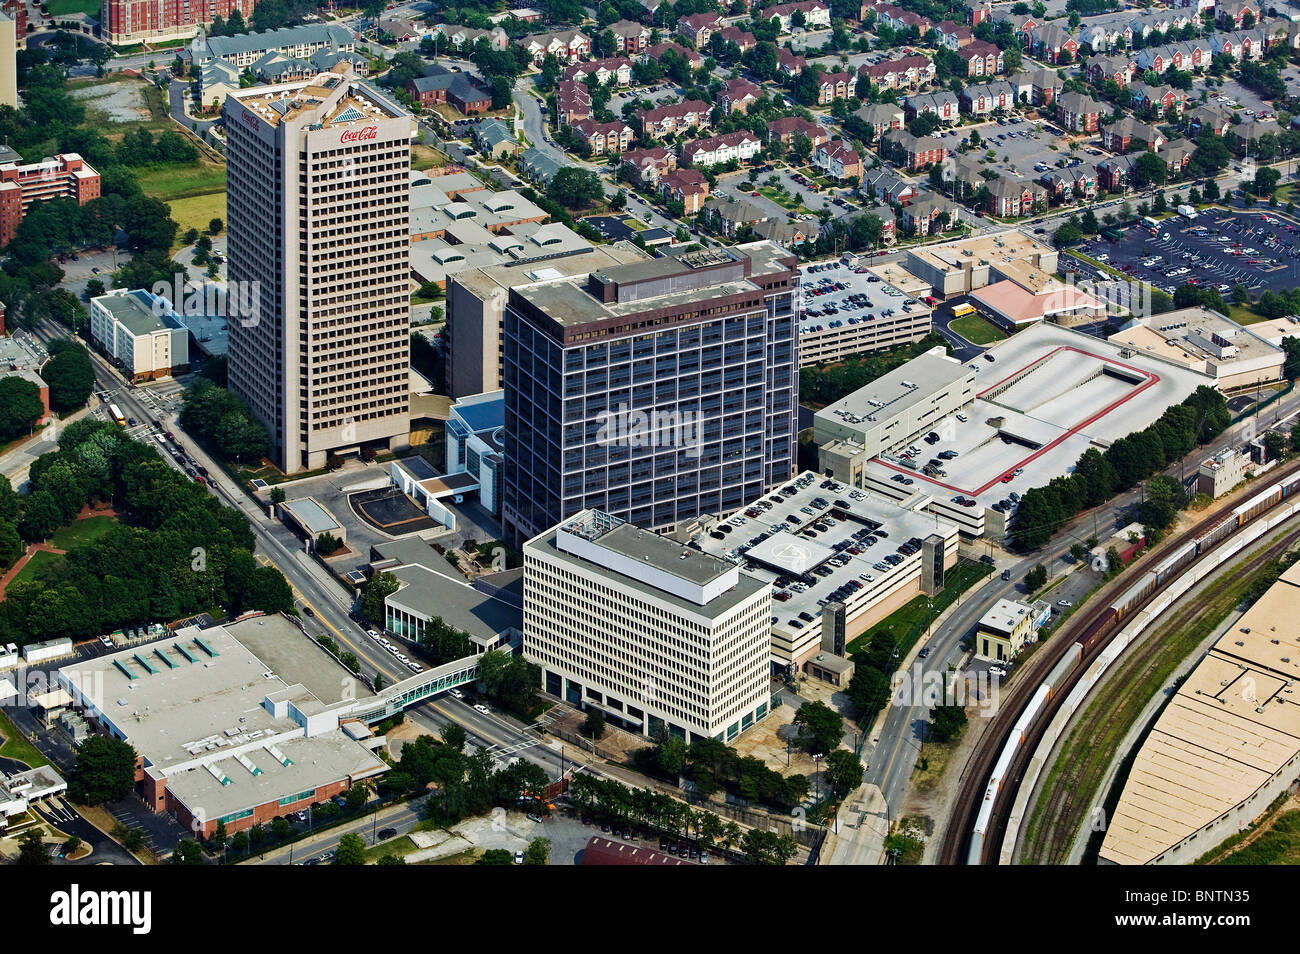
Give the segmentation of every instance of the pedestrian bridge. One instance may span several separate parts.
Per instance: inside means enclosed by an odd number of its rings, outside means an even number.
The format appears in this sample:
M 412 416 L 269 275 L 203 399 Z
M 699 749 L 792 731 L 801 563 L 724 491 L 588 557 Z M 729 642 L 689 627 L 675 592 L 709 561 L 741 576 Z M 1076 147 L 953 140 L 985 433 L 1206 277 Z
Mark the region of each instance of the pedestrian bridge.
M 395 715 L 409 707 L 423 703 L 435 696 L 456 687 L 473 682 L 477 679 L 478 665 L 481 655 L 475 654 L 442 665 L 400 681 L 383 689 L 372 696 L 356 700 L 345 715 L 369 723 L 380 722 Z

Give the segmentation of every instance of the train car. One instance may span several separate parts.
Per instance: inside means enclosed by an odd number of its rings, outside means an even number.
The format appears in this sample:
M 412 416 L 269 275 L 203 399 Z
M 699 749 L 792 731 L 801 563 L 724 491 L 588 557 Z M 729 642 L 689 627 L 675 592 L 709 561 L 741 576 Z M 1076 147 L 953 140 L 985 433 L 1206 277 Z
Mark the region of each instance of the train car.
M 1079 639 L 1084 654 L 1088 653 L 1097 642 L 1112 630 L 1118 621 L 1119 617 L 1116 610 L 1112 605 L 1098 619 L 1093 622 Z
M 1198 554 L 1204 552 L 1236 529 L 1237 523 L 1235 517 L 1229 514 L 1196 539 Z
M 1112 608 L 1116 610 L 1118 620 L 1122 622 L 1133 608 L 1154 591 L 1158 584 L 1156 576 L 1153 572 L 1148 571 L 1140 576 L 1126 591 L 1111 604 Z
M 1194 540 L 1188 542 L 1166 557 L 1152 569 L 1156 577 L 1157 586 L 1161 584 L 1174 572 L 1196 557 L 1197 551 L 1197 544 Z
M 1050 688 L 1045 684 L 1041 684 L 1035 692 L 1029 703 L 1022 712 L 1019 718 L 1013 727 L 1009 742 L 1014 740 L 1017 748 L 1023 744 L 1029 728 L 1042 710 L 1050 697 Z
M 1049 673 L 1044 682 L 1049 691 L 1049 700 L 1055 694 L 1068 674 L 1081 662 L 1083 653 L 1083 644 L 1075 641 L 1065 652 L 1061 658 Z
M 1244 503 L 1233 509 L 1232 513 L 1238 527 L 1243 525 L 1279 501 L 1282 496 L 1282 489 L 1280 485 L 1273 485 L 1248 500 Z

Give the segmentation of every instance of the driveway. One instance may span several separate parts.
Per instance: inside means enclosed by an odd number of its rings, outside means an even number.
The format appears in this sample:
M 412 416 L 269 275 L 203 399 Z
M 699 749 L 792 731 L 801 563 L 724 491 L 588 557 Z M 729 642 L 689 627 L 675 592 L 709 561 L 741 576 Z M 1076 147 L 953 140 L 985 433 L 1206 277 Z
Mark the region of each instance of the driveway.
M 555 144 L 551 137 L 538 100 L 530 92 L 533 85 L 530 78 L 521 77 L 516 83 L 512 92 L 512 98 L 522 118 L 525 136 L 531 144 L 562 165 L 573 165 L 578 163 Z

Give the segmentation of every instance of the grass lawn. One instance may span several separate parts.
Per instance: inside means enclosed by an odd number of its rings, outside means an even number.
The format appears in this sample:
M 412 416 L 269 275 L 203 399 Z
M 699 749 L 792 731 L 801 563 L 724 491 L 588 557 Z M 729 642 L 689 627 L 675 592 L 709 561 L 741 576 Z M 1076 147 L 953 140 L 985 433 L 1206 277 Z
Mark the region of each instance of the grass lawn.
M 181 199 L 216 194 L 223 201 L 226 187 L 226 171 L 225 166 L 201 157 L 196 163 L 161 167 L 142 167 L 133 169 L 146 195 L 169 202 Z
M 1245 325 L 1258 322 L 1265 320 L 1262 316 L 1253 311 L 1249 306 L 1234 304 L 1229 304 L 1229 317 L 1238 324 Z
M 72 525 L 58 528 L 49 540 L 50 544 L 58 549 L 69 550 L 78 545 L 84 545 L 104 535 L 117 523 L 111 515 L 100 515 L 76 521 Z
M 173 200 L 169 203 L 172 218 L 178 223 L 177 241 L 179 249 L 185 232 L 191 228 L 197 229 L 201 234 L 206 234 L 210 220 L 214 218 L 226 219 L 226 197 L 224 192 L 211 193 Z
M 61 563 L 66 558 L 62 555 L 43 550 L 35 552 L 23 568 L 15 577 L 12 583 L 35 580 L 42 571 Z
M 948 324 L 951 330 L 976 345 L 982 345 L 1005 339 L 1007 335 L 982 316 L 978 314 L 974 314 L 953 320 Z
M 77 13 L 81 13 L 98 18 L 100 11 L 100 3 L 96 0 L 48 0 L 47 5 L 48 14 L 52 17 L 57 17 Z
M 988 565 L 966 561 L 961 561 L 945 574 L 945 588 L 933 598 L 931 607 L 926 605 L 932 599 L 923 595 L 917 597 L 847 644 L 850 651 L 865 652 L 876 633 L 891 633 L 898 644 L 899 659 L 903 657 L 924 633 L 932 620 L 940 615 L 964 592 L 990 575 L 993 569 Z
M 447 157 L 437 150 L 426 145 L 417 143 L 412 145 L 412 169 L 420 171 L 445 165 L 448 161 Z
M 49 763 L 22 734 L 3 712 L 0 712 L 0 733 L 4 738 L 4 742 L 0 747 L 0 757 L 13 758 L 26 763 L 32 767 L 49 765 Z

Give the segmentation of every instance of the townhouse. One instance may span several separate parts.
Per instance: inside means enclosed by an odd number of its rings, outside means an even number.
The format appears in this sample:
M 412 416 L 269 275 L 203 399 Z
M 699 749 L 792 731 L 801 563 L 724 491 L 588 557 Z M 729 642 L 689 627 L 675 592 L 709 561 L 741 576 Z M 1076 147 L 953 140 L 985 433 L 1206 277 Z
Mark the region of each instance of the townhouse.
M 723 42 L 728 44 L 735 43 L 742 54 L 757 46 L 756 37 L 751 33 L 734 26 L 727 26 L 717 32 Z
M 1215 23 L 1222 30 L 1240 30 L 1248 26 L 1252 26 L 1260 20 L 1260 7 L 1246 0 L 1218 0 L 1215 6 Z
M 985 183 L 989 194 L 985 207 L 990 214 L 1000 217 L 1016 217 L 1047 208 L 1047 193 L 1043 186 L 1028 180 L 1001 177 Z
M 682 202 L 684 215 L 694 215 L 702 209 L 710 194 L 710 187 L 707 178 L 696 169 L 677 169 L 661 177 L 659 184 L 660 191 L 666 200 Z
M 586 141 L 592 155 L 618 154 L 626 151 L 633 135 L 632 128 L 622 121 L 600 122 L 587 118 L 571 124 L 571 128 Z
M 1020 102 L 1041 107 L 1052 105 L 1063 88 L 1064 81 L 1056 70 L 1044 68 L 1022 71 L 1010 78 L 1010 82 L 1017 88 L 1017 97 Z
M 1196 149 L 1196 144 L 1186 139 L 1181 138 L 1168 142 L 1159 153 L 1165 161 L 1166 167 L 1171 178 L 1179 178 L 1186 175 L 1191 158 Z
M 1150 70 L 1163 75 L 1170 67 L 1182 71 L 1195 71 L 1209 67 L 1211 60 L 1211 48 L 1208 40 L 1199 39 L 1192 41 L 1169 43 L 1143 49 L 1135 54 L 1134 61 L 1138 70 L 1143 72 Z
M 1137 154 L 1129 154 L 1115 157 L 1108 157 L 1097 164 L 1098 181 L 1101 187 L 1109 191 L 1118 191 L 1127 189 L 1133 168 L 1136 164 Z
M 1098 176 L 1095 168 L 1087 163 L 1078 166 L 1061 169 L 1050 169 L 1040 176 L 1039 181 L 1047 191 L 1050 198 L 1060 203 L 1072 202 L 1075 198 L 1092 199 L 1098 194 Z
M 1133 109 L 1138 110 L 1150 108 L 1160 117 L 1181 117 L 1186 107 L 1187 97 L 1186 92 L 1167 85 L 1149 85 L 1141 81 L 1136 81 L 1130 85 Z
M 1095 100 L 1086 94 L 1078 93 L 1064 93 L 1056 98 L 1056 113 L 1058 122 L 1067 130 L 1078 133 L 1092 133 L 1098 131 L 1100 116 L 1110 113 L 1110 107 Z
M 878 140 L 888 130 L 902 128 L 904 123 L 904 109 L 892 104 L 871 104 L 863 106 L 853 114 L 873 130 L 872 140 Z
M 827 142 L 829 137 L 823 125 L 796 116 L 778 118 L 769 122 L 767 139 L 769 143 L 778 141 L 787 146 L 791 146 L 798 135 L 803 135 L 808 138 L 813 149 Z
M 842 140 L 831 140 L 817 148 L 813 155 L 813 165 L 834 180 L 841 182 L 854 178 L 861 180 L 863 172 L 863 163 L 860 153 Z
M 837 72 L 833 73 L 823 73 L 818 78 L 818 103 L 823 106 L 839 99 L 845 99 L 854 94 L 856 85 L 856 79 L 852 73 L 844 72 Z
M 675 153 L 665 147 L 650 147 L 652 148 L 631 149 L 622 154 L 622 163 L 632 181 L 651 190 L 657 189 L 663 177 L 677 170 L 677 161 Z
M 1192 137 L 1198 137 L 1207 128 L 1217 135 L 1222 136 L 1231 122 L 1231 115 L 1229 111 L 1215 105 L 1206 104 L 1198 106 L 1186 114 L 1189 131 Z
M 676 25 L 676 31 L 678 35 L 693 41 L 697 50 L 703 48 L 708 42 L 714 32 L 720 28 L 721 16 L 714 12 L 704 12 L 679 18 Z
M 703 66 L 704 58 L 697 52 L 674 41 L 666 41 L 654 45 L 647 48 L 642 55 L 643 62 L 648 62 L 652 60 L 658 61 L 662 59 L 665 53 L 671 52 L 683 59 L 692 70 L 698 70 Z
M 688 100 L 648 109 L 637 110 L 635 115 L 641 122 L 643 139 L 663 139 L 670 135 L 681 134 L 693 128 L 704 130 L 711 129 L 710 104 L 701 100 Z
M 763 90 L 755 84 L 743 78 L 735 78 L 725 83 L 719 97 L 719 102 L 725 113 L 747 113 L 749 108 L 763 95 Z
M 957 55 L 965 64 L 967 76 L 975 77 L 996 75 L 1004 71 L 1004 57 L 1002 51 L 996 45 L 980 40 L 975 40 L 957 51 Z
M 972 42 L 974 38 L 973 30 L 968 26 L 958 24 L 951 20 L 943 20 L 935 28 L 939 38 L 940 46 L 955 52 Z
M 1263 28 L 1255 28 L 1250 30 L 1216 33 L 1208 38 L 1211 56 L 1221 55 L 1243 61 L 1261 59 L 1270 44 L 1269 30 Z M 1300 31 L 1297 32 L 1289 35 L 1300 36 Z
M 794 27 L 793 21 L 795 12 L 803 13 L 803 27 L 809 30 L 813 30 L 829 28 L 831 24 L 831 12 L 829 4 L 816 0 L 804 0 L 806 2 L 786 3 L 766 8 L 756 17 L 765 21 L 776 21 L 780 33 L 790 33 Z
M 949 153 L 943 141 L 931 136 L 917 137 L 904 129 L 889 131 L 881 138 L 881 155 L 910 171 L 922 168 L 933 163 L 942 162 Z
M 1017 14 L 1013 12 L 1014 3 L 1011 7 L 1003 7 L 996 10 L 991 17 L 996 27 L 1004 22 L 1008 24 L 1012 35 L 1019 39 L 1023 45 L 1027 42 L 1027 38 L 1038 28 L 1042 25 L 1043 22 L 1028 14 Z
M 635 55 L 644 52 L 648 46 L 651 33 L 650 29 L 641 23 L 625 19 L 621 19 L 605 27 L 614 34 L 619 52 L 629 55 Z
M 607 58 L 573 64 L 565 67 L 561 73 L 562 79 L 583 82 L 590 76 L 594 78 L 597 83 L 602 86 L 611 84 L 625 88 L 631 84 L 632 72 L 632 62 L 625 57 L 616 56 Z
M 801 74 L 806 67 L 807 63 L 805 56 L 796 54 L 783 46 L 777 49 L 777 60 L 778 72 L 787 77 L 795 77 Z
M 903 179 L 891 170 L 882 168 L 872 170 L 865 170 L 860 181 L 858 192 L 883 203 L 905 205 L 914 199 L 918 193 L 917 186 Z
M 1099 85 L 1108 80 L 1113 81 L 1122 88 L 1127 87 L 1137 69 L 1136 61 L 1127 54 L 1096 54 L 1087 60 L 1085 66 L 1085 74 L 1090 84 Z
M 906 230 L 920 236 L 936 234 L 953 226 L 958 220 L 960 207 L 945 197 L 936 193 L 925 193 L 914 202 L 902 208 L 899 217 L 900 224 Z
M 1158 151 L 1167 141 L 1166 137 L 1155 127 L 1139 121 L 1130 116 L 1126 116 L 1102 128 L 1102 144 L 1107 150 L 1117 153 L 1125 153 L 1132 149 L 1143 148 L 1149 151 Z
M 961 112 L 974 116 L 985 116 L 999 109 L 1010 110 L 1017 105 L 1019 88 L 1008 81 L 996 81 L 991 83 L 966 87 L 962 91 L 960 99 Z
M 878 24 L 883 24 L 898 32 L 915 29 L 919 36 L 924 36 L 933 25 L 932 21 L 928 18 L 889 3 L 877 3 L 873 8 L 876 14 Z
M 760 153 L 762 147 L 759 138 L 749 131 L 743 130 L 694 141 L 683 147 L 680 158 L 682 163 L 698 168 L 703 168 L 735 161 L 740 162 L 748 161 Z
M 439 36 L 445 38 L 450 47 L 458 52 L 465 52 L 476 48 L 480 40 L 486 40 L 490 49 L 495 52 L 504 52 L 509 46 L 511 41 L 504 29 L 498 26 L 488 30 L 455 25 L 439 24 L 431 30 L 431 35 L 436 41 Z M 439 48 L 445 52 L 447 47 Z
M 562 125 L 571 125 L 575 122 L 590 117 L 592 112 L 590 92 L 584 84 L 574 81 L 561 81 L 558 86 L 556 99 L 557 121 Z
M 1068 30 L 1055 22 L 1051 22 L 1037 28 L 1029 35 L 1029 45 L 1034 56 L 1053 64 L 1057 63 L 1063 52 L 1069 54 L 1068 63 L 1077 60 L 1080 47 L 1079 41 L 1070 34 Z
M 919 55 L 910 55 L 873 64 L 863 64 L 857 71 L 858 77 L 867 76 L 873 85 L 890 89 L 903 88 L 916 88 L 934 81 L 936 73 L 935 65 L 929 58 Z
M 946 89 L 936 92 L 907 96 L 905 103 L 906 116 L 909 120 L 924 113 L 933 113 L 943 124 L 952 124 L 958 122 L 960 118 L 959 102 L 956 95 Z
M 591 52 L 591 39 L 580 30 L 573 29 L 523 36 L 514 42 L 528 54 L 535 67 L 540 67 L 547 54 L 553 54 L 561 64 L 572 63 L 589 56 Z

